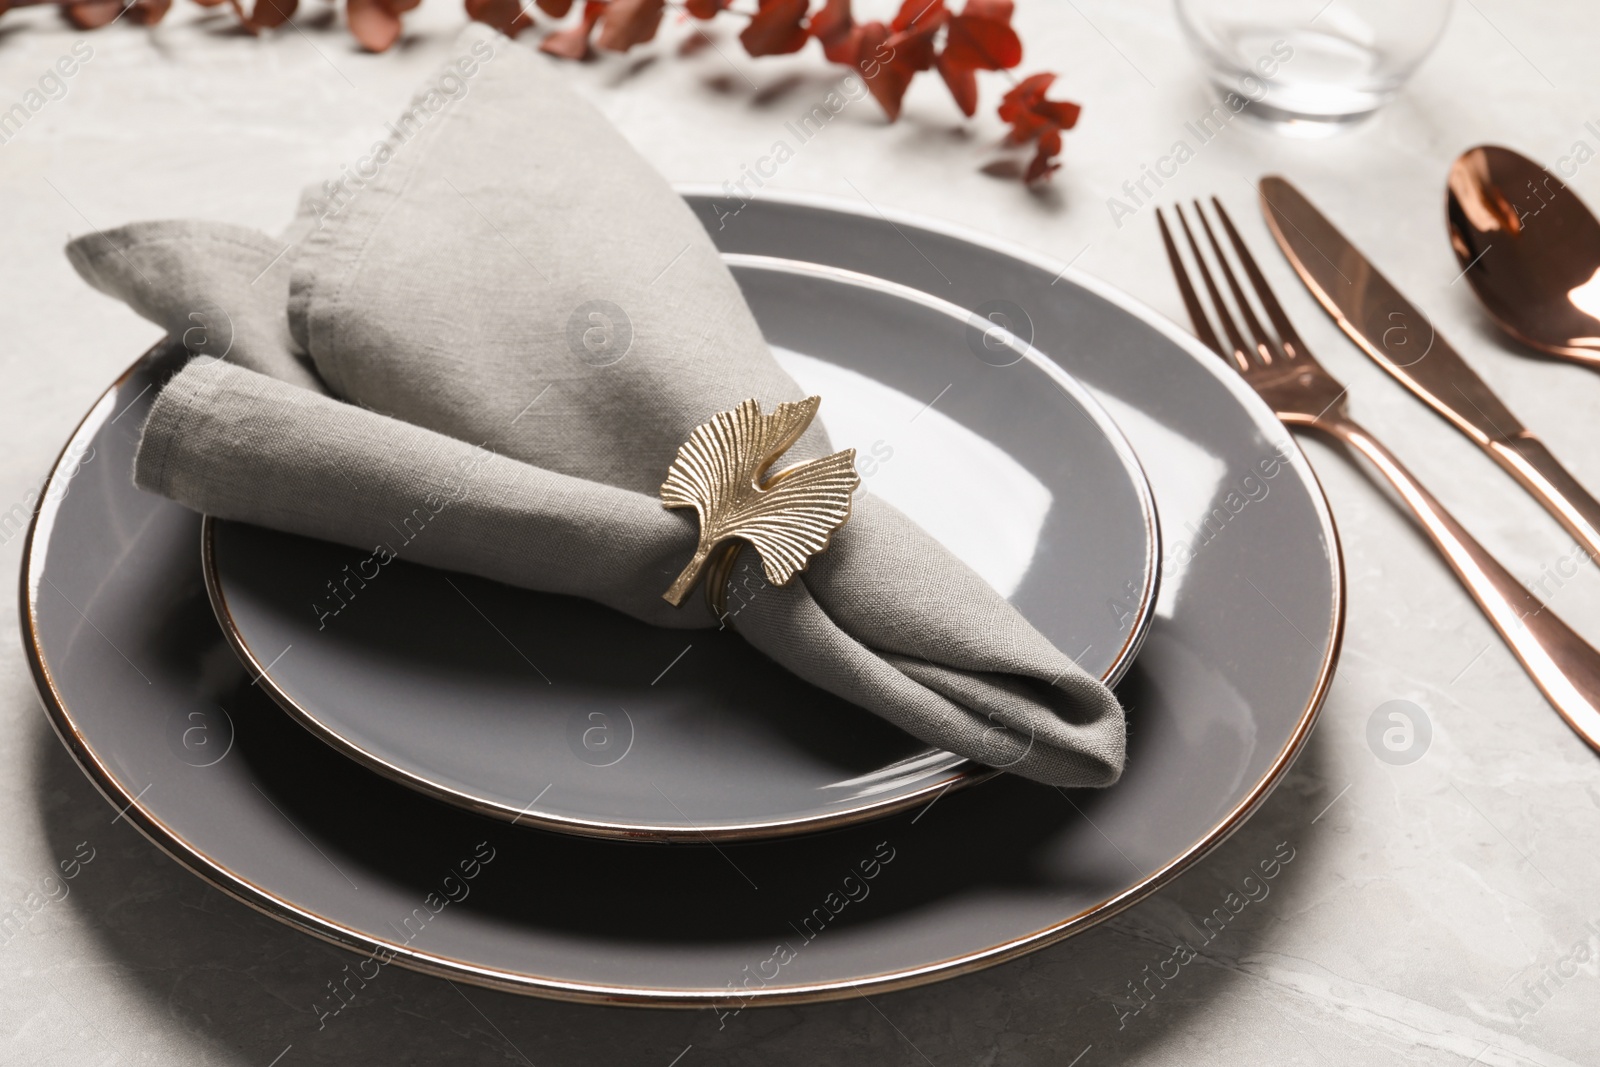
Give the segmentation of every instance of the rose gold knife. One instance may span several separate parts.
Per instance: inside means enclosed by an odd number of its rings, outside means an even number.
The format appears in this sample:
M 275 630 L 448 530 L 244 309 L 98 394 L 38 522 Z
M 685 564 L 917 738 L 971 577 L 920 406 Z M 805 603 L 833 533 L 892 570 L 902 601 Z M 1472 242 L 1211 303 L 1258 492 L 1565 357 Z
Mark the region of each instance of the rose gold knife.
M 1580 543 L 1592 558 L 1600 558 L 1600 503 L 1578 483 L 1536 436 L 1523 425 L 1416 308 L 1287 180 L 1271 175 L 1260 182 L 1262 208 L 1272 234 L 1298 275 L 1339 326 L 1376 362 L 1482 448 L 1530 492 Z

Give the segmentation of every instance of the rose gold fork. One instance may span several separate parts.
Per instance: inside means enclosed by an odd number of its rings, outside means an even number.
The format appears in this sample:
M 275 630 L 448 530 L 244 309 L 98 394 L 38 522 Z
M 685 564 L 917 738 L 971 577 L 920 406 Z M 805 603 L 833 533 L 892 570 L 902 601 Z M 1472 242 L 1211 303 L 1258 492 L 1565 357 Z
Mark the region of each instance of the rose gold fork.
M 1181 206 L 1174 208 L 1227 343 L 1221 343 L 1193 286 L 1164 216 L 1157 210 L 1157 219 L 1176 281 L 1198 338 L 1231 364 L 1288 427 L 1319 430 L 1363 455 L 1396 490 L 1442 555 L 1551 704 L 1590 746 L 1600 751 L 1600 654 L 1562 621 L 1491 556 L 1410 473 L 1392 453 L 1351 418 L 1345 406 L 1346 389 L 1314 359 L 1294 329 L 1219 200 L 1212 198 L 1214 210 L 1277 336 L 1270 338 L 1248 301 L 1198 200 L 1193 207 L 1215 260 L 1253 343 L 1246 342 L 1220 291 Z

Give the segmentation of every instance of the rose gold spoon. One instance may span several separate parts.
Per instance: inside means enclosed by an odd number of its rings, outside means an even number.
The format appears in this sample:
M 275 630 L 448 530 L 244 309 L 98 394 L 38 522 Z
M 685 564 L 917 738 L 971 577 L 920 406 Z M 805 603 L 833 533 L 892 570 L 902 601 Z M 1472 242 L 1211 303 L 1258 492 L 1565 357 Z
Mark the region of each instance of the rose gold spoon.
M 1545 353 L 1600 369 L 1600 222 L 1559 179 L 1529 158 L 1501 146 L 1480 146 L 1467 150 L 1452 165 L 1448 179 L 1447 212 L 1451 242 L 1468 282 L 1490 315 L 1513 337 Z

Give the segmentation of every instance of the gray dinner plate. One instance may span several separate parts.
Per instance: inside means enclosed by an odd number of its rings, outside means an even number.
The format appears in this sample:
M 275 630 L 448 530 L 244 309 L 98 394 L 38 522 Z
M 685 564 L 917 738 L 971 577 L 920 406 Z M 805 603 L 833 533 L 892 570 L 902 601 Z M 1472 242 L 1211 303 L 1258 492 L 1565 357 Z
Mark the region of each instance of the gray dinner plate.
M 1334 670 L 1343 622 L 1341 563 L 1333 524 L 1311 469 L 1275 418 L 1226 365 L 1174 325 L 1106 286 L 1046 258 L 925 220 L 799 197 L 750 201 L 719 230 L 713 193 L 688 195 L 725 251 L 804 258 L 931 289 L 970 309 L 1005 300 L 1016 323 L 1110 409 L 1142 460 L 1160 511 L 1165 561 L 1156 616 L 1143 649 L 1118 688 L 1131 722 L 1128 770 L 1111 789 L 1061 792 L 1005 775 L 899 814 L 834 831 L 773 841 L 659 848 L 530 830 L 440 803 L 349 761 L 284 715 L 247 675 L 215 624 L 197 560 L 198 516 L 131 487 L 128 466 L 152 388 L 176 367 L 171 353 L 141 361 L 98 402 L 71 439 L 45 490 L 23 559 L 23 634 L 39 690 L 57 733 L 121 816 L 207 881 L 273 917 L 379 960 L 496 988 L 578 1000 L 660 1006 L 750 1005 L 829 999 L 915 985 L 983 967 L 1057 941 L 1113 915 L 1177 877 L 1240 825 L 1276 784 L 1308 736 Z
M 520 824 L 595 836 L 664 841 L 749 840 L 833 828 L 905 809 L 993 772 L 927 744 L 787 673 L 728 630 L 696 632 L 656 628 L 580 598 L 536 593 L 397 561 L 378 580 L 345 589 L 350 601 L 332 618 L 318 616 L 329 576 L 356 572 L 365 552 L 238 523 L 207 521 L 205 567 L 217 619 L 254 677 L 295 718 L 347 756 L 432 796 Z M 1091 395 L 1046 358 L 990 323 L 980 330 L 966 311 L 913 289 L 824 266 L 737 255 L 730 265 L 770 345 L 804 391 L 823 397 L 820 417 L 836 447 L 856 447 L 864 486 L 910 516 L 1007 596 L 1040 631 L 1091 673 L 1114 684 L 1125 673 L 1153 617 L 1158 571 L 1156 517 L 1149 486 L 1127 442 Z

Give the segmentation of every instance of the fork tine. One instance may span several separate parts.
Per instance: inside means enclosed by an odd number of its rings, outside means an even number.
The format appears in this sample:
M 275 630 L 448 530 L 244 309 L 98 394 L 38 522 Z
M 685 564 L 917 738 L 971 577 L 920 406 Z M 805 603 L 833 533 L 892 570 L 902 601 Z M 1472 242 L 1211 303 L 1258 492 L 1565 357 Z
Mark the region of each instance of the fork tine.
M 1212 301 L 1213 307 L 1233 348 L 1232 356 L 1237 370 L 1246 374 L 1252 367 L 1249 350 L 1223 299 L 1180 205 L 1174 205 L 1174 210 L 1184 231 L 1198 269 Z
M 1309 353 L 1269 286 L 1256 261 L 1244 243 L 1220 200 L 1213 196 L 1212 203 L 1263 306 L 1279 336 L 1280 342 L 1288 357 L 1292 359 Z
M 1183 264 L 1170 230 L 1161 210 L 1157 208 L 1156 217 L 1175 280 L 1191 321 L 1194 331 L 1200 340 L 1220 356 L 1228 356 L 1204 312 L 1202 305 Z
M 1263 364 L 1270 366 L 1274 361 L 1277 351 L 1276 343 L 1267 335 L 1243 291 L 1231 266 L 1206 217 L 1200 202 L 1196 200 L 1194 204 L 1195 210 L 1219 264 L 1225 279 L 1249 331 L 1256 343 L 1256 351 Z

